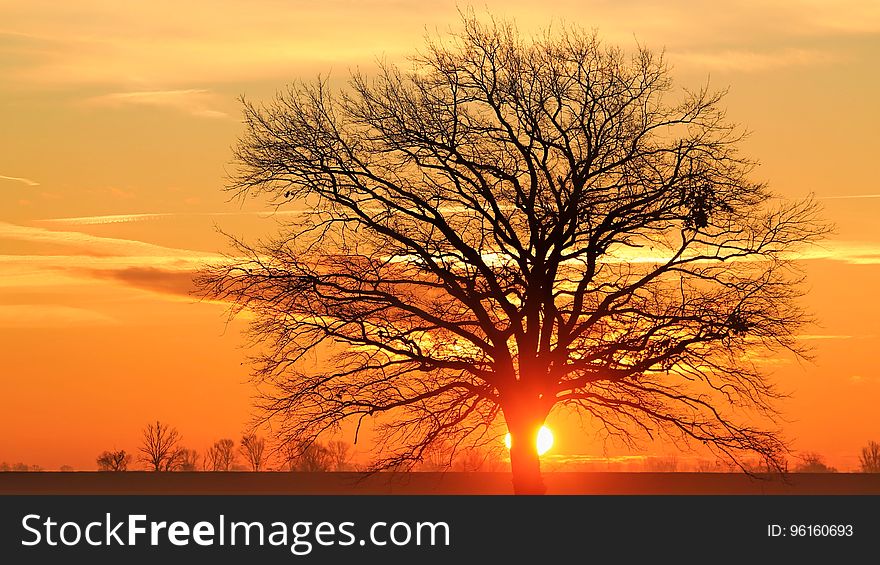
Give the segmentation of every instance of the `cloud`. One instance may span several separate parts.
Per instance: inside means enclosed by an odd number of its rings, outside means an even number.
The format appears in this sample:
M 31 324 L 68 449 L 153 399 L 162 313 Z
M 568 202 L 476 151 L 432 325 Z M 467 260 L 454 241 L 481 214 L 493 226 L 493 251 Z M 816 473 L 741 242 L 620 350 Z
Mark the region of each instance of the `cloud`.
M 133 287 L 160 293 L 192 297 L 195 287 L 193 282 L 194 270 L 173 270 L 154 267 L 127 267 L 118 269 L 82 269 L 82 273 L 97 278 L 118 281 Z
M 875 339 L 879 337 L 878 334 L 861 334 L 857 335 L 837 334 L 802 334 L 795 337 L 795 339 L 807 341 L 816 340 L 834 340 L 865 339 Z
M 701 52 L 697 51 L 670 54 L 676 63 L 681 63 L 685 65 L 716 70 L 726 70 L 744 72 L 761 72 L 774 70 L 786 67 L 807 66 L 834 62 L 837 58 L 829 53 L 814 50 L 796 49 L 785 49 L 771 52 L 762 52 L 746 50 L 730 50 Z
M 797 0 L 791 3 L 792 9 L 800 11 L 805 22 L 811 26 L 807 30 L 819 33 L 852 34 L 870 34 L 880 32 L 880 4 L 874 0 L 837 0 L 833 2 L 827 2 L 823 0 Z
M 220 255 L 162 246 L 129 239 L 102 237 L 71 231 L 56 231 L 43 228 L 0 222 L 0 239 L 31 243 L 67 246 L 73 248 L 65 257 L 75 256 L 82 257 L 111 257 L 124 258 L 128 261 L 148 261 L 154 263 L 165 263 L 180 264 L 216 260 Z
M 123 214 L 88 216 L 40 219 L 35 221 L 42 223 L 73 226 L 88 225 L 97 225 L 121 223 L 131 223 L 149 221 L 175 217 L 205 217 L 236 216 L 279 217 L 300 215 L 312 210 L 278 210 L 270 212 L 258 211 L 234 212 L 196 212 L 174 213 L 153 213 Z
M 819 245 L 811 246 L 802 250 L 796 254 L 794 258 L 802 260 L 832 260 L 857 265 L 871 265 L 880 264 L 880 244 L 874 242 L 854 241 L 832 241 Z
M 851 339 L 856 336 L 847 335 L 819 334 L 804 334 L 798 335 L 795 339 L 808 341 L 815 340 L 826 340 Z
M 849 377 L 849 381 L 854 385 L 873 384 L 880 382 L 880 377 L 874 376 L 870 376 L 866 377 L 861 375 L 856 374 Z
M 414 0 L 298 2 L 295 7 L 272 0 L 256 0 L 248 3 L 200 0 L 185 2 L 162 0 L 134 3 L 110 3 L 99 0 L 58 1 L 32 0 L 0 4 L 0 34 L 6 47 L 0 46 L 0 55 L 9 54 L 8 80 L 15 84 L 116 84 L 136 89 L 155 88 L 159 85 L 198 85 L 270 79 L 274 81 L 326 71 L 334 64 L 369 64 L 374 55 L 398 60 L 420 43 L 426 24 L 431 32 L 459 26 L 455 0 L 427 3 Z M 598 28 L 604 37 L 631 45 L 633 35 L 657 47 L 665 45 L 672 50 L 702 50 L 709 46 L 800 45 L 811 38 L 876 33 L 880 28 L 880 4 L 874 0 L 779 0 L 756 3 L 752 0 L 732 0 L 719 9 L 716 3 L 628 1 L 595 0 L 586 11 L 581 0 L 560 0 L 539 4 L 522 0 L 488 0 L 476 9 L 481 17 L 484 9 L 501 17 L 514 18 L 525 32 L 547 26 L 552 20 Z M 756 63 L 752 56 L 735 64 L 766 65 L 766 60 Z
M 28 178 L 20 177 L 16 177 L 0 175 L 0 180 L 11 181 L 22 183 L 28 186 L 38 186 L 41 184 Z
M 869 265 L 880 264 L 880 242 L 862 241 L 844 241 L 826 241 L 820 244 L 807 245 L 797 250 L 784 254 L 785 258 L 798 261 L 815 260 L 825 260 L 836 261 L 856 265 Z M 663 249 L 654 249 L 634 248 L 626 246 L 611 247 L 605 259 L 606 262 L 628 263 L 661 263 L 669 260 L 672 251 Z M 764 260 L 758 257 L 742 260 Z
M 229 259 L 221 254 L 166 247 L 134 240 L 99 236 L 69 231 L 57 231 L 0 222 L 0 248 L 9 249 L 9 242 L 48 246 L 47 250 L 37 254 L 0 254 L 0 295 L 14 296 L 18 292 L 53 291 L 80 293 L 105 292 L 95 290 L 96 282 L 158 293 L 171 300 L 199 300 L 192 292 L 195 288 L 193 281 L 195 273 L 209 264 L 219 264 Z
M 171 217 L 175 215 L 170 213 L 145 213 L 141 214 L 121 214 L 59 218 L 54 218 L 37 220 L 42 223 L 62 225 L 98 225 L 122 223 L 132 223 Z
M 102 313 L 87 309 L 60 305 L 44 304 L 15 304 L 13 305 L 0 305 L 0 327 L 13 328 L 37 328 L 76 325 L 80 326 L 89 325 L 105 325 L 117 323 L 113 318 Z
M 859 195 L 847 195 L 825 196 L 820 196 L 816 199 L 823 200 L 849 199 L 873 199 L 880 198 L 880 194 L 861 194 Z
M 160 90 L 121 92 L 116 92 L 88 98 L 85 102 L 89 105 L 116 108 L 127 106 L 144 106 L 171 109 L 202 118 L 227 118 L 228 114 L 210 107 L 216 104 L 215 95 L 206 89 L 185 89 L 183 90 Z

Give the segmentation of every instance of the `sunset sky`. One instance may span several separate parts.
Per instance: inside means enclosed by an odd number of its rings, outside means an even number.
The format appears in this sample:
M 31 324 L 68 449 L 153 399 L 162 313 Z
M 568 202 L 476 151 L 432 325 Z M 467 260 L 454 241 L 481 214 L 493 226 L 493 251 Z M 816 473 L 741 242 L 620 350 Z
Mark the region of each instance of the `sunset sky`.
M 187 446 L 202 450 L 219 437 L 239 437 L 250 417 L 252 394 L 239 320 L 226 326 L 225 307 L 190 298 L 192 272 L 226 249 L 214 226 L 249 238 L 274 229 L 265 203 L 232 201 L 221 189 L 231 165 L 231 148 L 241 130 L 239 95 L 263 100 L 290 81 L 326 75 L 337 85 L 356 67 L 369 72 L 377 57 L 398 63 L 422 45 L 424 33 L 443 33 L 459 21 L 455 3 L 401 0 L 301 2 L 280 0 L 107 2 L 95 0 L 67 2 L 0 0 L 0 461 L 93 469 L 98 452 L 115 447 L 135 452 L 144 423 L 158 418 L 177 426 Z M 874 0 L 735 1 L 694 7 L 691 2 L 575 1 L 480 1 L 495 16 L 514 18 L 523 33 L 564 22 L 597 29 L 604 41 L 632 49 L 637 43 L 665 52 L 679 85 L 729 87 L 728 116 L 753 132 L 742 147 L 762 163 L 755 176 L 790 199 L 815 194 L 838 229 L 826 243 L 807 252 L 803 263 L 808 278 L 805 305 L 818 321 L 800 337 L 815 349 L 812 364 L 785 357 L 763 359 L 766 369 L 791 397 L 779 405 L 795 452 L 815 451 L 843 471 L 856 468 L 858 450 L 870 440 L 880 441 L 880 299 L 880 188 L 877 178 L 880 120 L 880 4 Z M 555 424 L 555 456 L 601 455 L 606 447 L 565 419 Z M 654 445 L 651 453 L 669 455 L 675 451 Z

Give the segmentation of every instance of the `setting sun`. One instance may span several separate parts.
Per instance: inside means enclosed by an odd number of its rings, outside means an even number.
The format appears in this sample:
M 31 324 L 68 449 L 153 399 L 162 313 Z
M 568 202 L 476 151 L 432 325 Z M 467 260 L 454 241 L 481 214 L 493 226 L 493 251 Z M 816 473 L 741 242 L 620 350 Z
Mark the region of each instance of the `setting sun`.
M 537 443 L 537 450 L 539 455 L 542 455 L 551 449 L 554 441 L 553 435 L 550 429 L 543 425 L 539 430 L 536 443 Z M 504 439 L 504 443 L 507 449 L 511 449 L 511 437 L 510 433 L 507 433 Z

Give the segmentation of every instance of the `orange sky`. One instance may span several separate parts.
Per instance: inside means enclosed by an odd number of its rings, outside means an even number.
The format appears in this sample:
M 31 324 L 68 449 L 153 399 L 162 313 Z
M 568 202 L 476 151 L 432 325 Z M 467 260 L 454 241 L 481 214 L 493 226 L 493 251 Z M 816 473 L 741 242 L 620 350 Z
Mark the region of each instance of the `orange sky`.
M 135 451 L 143 424 L 158 417 L 177 426 L 187 445 L 202 450 L 218 437 L 238 437 L 250 415 L 250 387 L 237 323 L 225 328 L 222 307 L 187 298 L 189 272 L 223 248 L 213 225 L 240 234 L 256 234 L 272 228 L 258 202 L 230 203 L 220 189 L 240 127 L 236 95 L 263 98 L 291 80 L 329 72 L 338 81 L 354 66 L 368 71 L 375 55 L 394 61 L 421 45 L 425 29 L 442 31 L 458 20 L 454 2 L 376 1 L 356 2 L 230 1 L 72 2 L 0 2 L 0 461 L 91 469 L 99 451 L 115 447 Z M 815 347 L 815 364 L 767 358 L 767 369 L 792 397 L 780 406 L 796 451 L 817 451 L 842 470 L 854 468 L 859 447 L 880 437 L 880 377 L 875 356 L 880 347 L 880 303 L 875 294 L 880 278 L 880 188 L 876 179 L 880 89 L 880 5 L 874 0 L 735 2 L 694 7 L 691 2 L 571 1 L 480 2 L 496 15 L 514 17 L 523 31 L 562 21 L 598 28 L 604 40 L 630 48 L 636 41 L 665 50 L 680 84 L 729 86 L 729 117 L 753 131 L 744 148 L 763 163 L 756 175 L 788 198 L 815 193 L 838 228 L 836 235 L 804 261 L 809 278 L 807 304 L 820 322 L 802 338 Z M 601 454 L 603 449 L 566 422 L 557 422 L 555 454 Z

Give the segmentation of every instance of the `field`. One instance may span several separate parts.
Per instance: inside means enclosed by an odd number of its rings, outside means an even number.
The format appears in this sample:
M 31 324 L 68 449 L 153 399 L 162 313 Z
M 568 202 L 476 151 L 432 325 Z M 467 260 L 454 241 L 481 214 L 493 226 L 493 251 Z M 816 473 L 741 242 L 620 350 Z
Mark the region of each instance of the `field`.
M 384 473 L 365 475 L 360 473 L 218 472 L 185 472 L 163 473 L 137 472 L 0 472 L 0 494 L 326 494 L 438 494 L 485 494 L 500 495 L 512 493 L 509 473 Z M 565 495 L 679 495 L 727 494 L 732 495 L 861 495 L 880 495 L 880 474 L 840 473 L 798 473 L 785 476 L 765 475 L 754 477 L 739 473 L 668 473 L 557 472 L 544 474 L 548 494 Z

